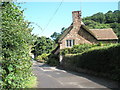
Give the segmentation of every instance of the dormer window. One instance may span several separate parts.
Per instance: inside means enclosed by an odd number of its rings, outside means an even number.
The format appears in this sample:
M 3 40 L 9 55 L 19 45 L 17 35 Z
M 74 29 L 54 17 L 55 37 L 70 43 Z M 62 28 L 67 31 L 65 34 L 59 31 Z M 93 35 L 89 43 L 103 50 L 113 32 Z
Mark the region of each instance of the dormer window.
M 71 47 L 75 44 L 75 40 L 66 40 L 66 47 Z

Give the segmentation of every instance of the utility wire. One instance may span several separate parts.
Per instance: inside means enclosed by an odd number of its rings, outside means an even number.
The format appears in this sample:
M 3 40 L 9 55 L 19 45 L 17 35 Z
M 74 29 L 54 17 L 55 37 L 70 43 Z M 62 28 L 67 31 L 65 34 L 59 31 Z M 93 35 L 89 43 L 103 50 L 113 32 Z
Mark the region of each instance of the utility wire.
M 64 0 L 62 0 L 59 5 L 55 11 L 53 15 L 49 20 L 46 26 L 43 30 L 43 31 L 48 27 L 50 23 L 53 19 L 56 14 L 61 6 Z
M 39 26 L 37 27 L 43 31 L 42 27 L 36 23 L 35 22 L 31 22 L 31 24 L 36 24 L 34 25 Z
M 38 26 L 39 29 L 43 31 L 42 32 L 49 26 L 50 22 L 51 22 L 58 11 L 64 0 L 62 0 L 59 5 L 55 11 L 53 15 L 49 20 L 45 28 L 43 29 L 41 26 L 34 22 L 31 22 L 31 24 L 36 24 L 34 25 Z

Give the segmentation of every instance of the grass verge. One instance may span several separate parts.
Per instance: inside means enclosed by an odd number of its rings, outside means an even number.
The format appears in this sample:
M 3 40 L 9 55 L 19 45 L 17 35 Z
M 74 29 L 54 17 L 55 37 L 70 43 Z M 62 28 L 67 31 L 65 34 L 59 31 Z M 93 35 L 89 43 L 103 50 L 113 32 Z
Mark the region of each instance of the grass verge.
M 33 76 L 32 75 L 26 83 L 27 88 L 36 88 L 37 86 L 37 77 Z

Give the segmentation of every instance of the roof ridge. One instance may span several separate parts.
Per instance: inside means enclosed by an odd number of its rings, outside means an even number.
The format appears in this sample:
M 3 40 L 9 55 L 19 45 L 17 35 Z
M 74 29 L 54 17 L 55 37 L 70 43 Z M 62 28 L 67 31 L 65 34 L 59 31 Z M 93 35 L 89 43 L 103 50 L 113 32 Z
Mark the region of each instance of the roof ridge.
M 58 41 L 59 42 L 72 30 L 73 26 L 72 23 L 63 33 L 60 37 Z

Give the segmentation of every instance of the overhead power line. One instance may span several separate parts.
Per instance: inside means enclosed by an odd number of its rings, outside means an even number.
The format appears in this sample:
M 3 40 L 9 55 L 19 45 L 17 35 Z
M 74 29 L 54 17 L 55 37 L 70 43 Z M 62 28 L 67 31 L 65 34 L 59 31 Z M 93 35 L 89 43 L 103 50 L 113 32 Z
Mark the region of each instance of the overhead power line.
M 62 0 L 59 5 L 55 11 L 53 15 L 49 20 L 46 26 L 43 30 L 45 30 L 49 25 L 58 11 L 62 4 L 64 0 Z
M 43 30 L 41 26 L 34 22 L 31 22 L 31 24 L 36 24 L 34 25 L 38 26 L 39 29 Z

